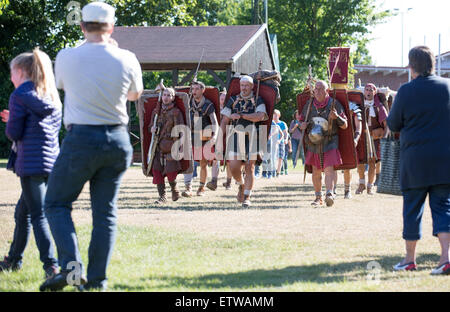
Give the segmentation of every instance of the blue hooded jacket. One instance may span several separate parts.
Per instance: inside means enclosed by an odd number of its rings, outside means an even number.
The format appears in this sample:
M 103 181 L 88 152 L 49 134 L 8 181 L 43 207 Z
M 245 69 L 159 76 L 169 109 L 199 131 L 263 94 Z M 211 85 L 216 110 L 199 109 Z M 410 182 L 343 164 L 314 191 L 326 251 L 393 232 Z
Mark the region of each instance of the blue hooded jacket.
M 9 139 L 17 143 L 17 158 L 14 166 L 16 174 L 21 177 L 40 175 L 49 175 L 53 167 L 55 161 L 59 153 L 59 134 L 61 123 L 62 112 L 60 107 L 54 103 L 48 98 L 40 99 L 37 94 L 34 87 L 34 82 L 27 81 L 22 84 L 11 94 L 9 102 L 9 109 L 10 113 L 6 128 L 6 134 Z

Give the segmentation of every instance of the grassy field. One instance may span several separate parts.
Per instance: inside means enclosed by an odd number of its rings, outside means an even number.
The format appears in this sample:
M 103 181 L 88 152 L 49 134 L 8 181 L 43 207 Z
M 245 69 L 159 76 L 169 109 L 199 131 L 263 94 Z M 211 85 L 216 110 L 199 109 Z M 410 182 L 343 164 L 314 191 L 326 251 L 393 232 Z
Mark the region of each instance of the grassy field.
M 355 196 L 350 200 L 343 200 L 342 174 L 339 174 L 338 198 L 334 207 L 313 208 L 310 203 L 314 197 L 310 175 L 302 185 L 303 173 L 301 169 L 291 170 L 289 175 L 273 179 L 257 179 L 251 209 L 243 209 L 235 200 L 237 186 L 227 192 L 221 185 L 224 180 L 222 172 L 217 192 L 209 191 L 204 198 L 181 199 L 174 203 L 170 201 L 162 207 L 155 207 L 152 203 L 157 197 L 156 189 L 142 173 L 140 166 L 134 166 L 127 171 L 123 181 L 119 201 L 119 222 L 117 240 L 108 273 L 110 291 L 449 291 L 450 279 L 446 277 L 432 277 L 429 273 L 439 260 L 439 243 L 431 234 L 431 219 L 428 210 L 424 217 L 424 237 L 418 247 L 418 272 L 392 272 L 392 266 L 401 260 L 403 255 L 402 224 L 402 197 L 380 194 Z M 7 254 L 14 227 L 13 213 L 15 204 L 20 195 L 20 181 L 10 172 L 0 168 L 0 255 Z M 25 253 L 24 266 L 20 272 L 0 274 L 0 291 L 37 291 L 43 279 L 43 269 L 32 237 Z M 91 228 L 91 216 L 87 184 L 75 206 L 73 214 L 85 265 Z M 358 177 L 353 172 L 353 191 Z M 66 291 L 74 291 L 67 286 Z

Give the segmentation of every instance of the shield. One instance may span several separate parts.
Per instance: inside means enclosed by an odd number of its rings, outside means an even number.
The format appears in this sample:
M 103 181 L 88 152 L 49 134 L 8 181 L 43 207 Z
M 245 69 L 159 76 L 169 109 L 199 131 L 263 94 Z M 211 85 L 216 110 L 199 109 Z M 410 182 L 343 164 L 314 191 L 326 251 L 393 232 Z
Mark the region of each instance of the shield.
M 159 91 L 149 90 L 145 90 L 138 101 L 138 110 L 140 131 L 141 143 L 141 152 L 143 173 L 147 176 L 147 157 L 150 144 L 152 137 L 152 133 L 148 131 L 149 124 L 151 123 L 151 116 L 153 111 L 157 106 L 159 95 Z M 190 120 L 188 96 L 185 92 L 176 92 L 175 101 L 176 106 L 180 109 L 183 115 L 185 125 L 190 125 Z M 182 169 L 181 173 L 191 173 L 193 170 L 193 163 L 191 159 L 181 159 L 181 165 Z M 152 175 L 150 170 L 149 176 Z
M 366 126 L 366 120 L 364 112 L 364 95 L 363 91 L 357 90 L 353 90 L 348 92 L 348 95 L 349 101 L 356 103 L 361 109 L 362 110 L 361 117 L 362 117 L 361 124 L 361 135 L 357 145 L 356 150 L 358 162 L 365 161 L 365 163 L 367 158 L 366 147 L 366 141 L 365 136 L 363 130 Z
M 358 163 L 362 163 L 366 164 L 368 162 L 367 158 L 367 148 L 368 146 L 366 138 L 363 131 L 362 131 L 361 136 L 358 142 L 357 149 L 356 147 Z M 357 90 L 353 91 L 349 91 L 349 100 L 358 104 L 364 113 L 364 96 L 362 91 Z M 385 93 L 383 92 L 379 92 L 374 96 L 378 96 L 380 101 L 385 107 L 388 112 L 389 108 Z M 366 114 L 362 113 L 362 130 L 367 129 L 366 128 L 367 121 L 365 115 Z
M 342 165 L 335 167 L 335 170 L 340 170 L 351 169 L 356 168 L 357 162 L 356 149 L 354 148 L 353 137 L 354 135 L 353 122 L 350 114 L 349 105 L 348 91 L 344 89 L 336 89 L 336 98 L 342 105 L 349 124 L 345 130 L 341 129 L 338 129 L 339 143 L 339 150 L 343 161 Z M 303 108 L 307 103 L 311 96 L 309 92 L 303 92 L 297 95 L 297 108 L 300 113 L 303 109 Z M 306 165 L 306 168 L 309 173 L 312 173 L 312 168 L 310 165 Z M 305 141 L 302 141 L 305 155 L 306 153 Z M 330 97 L 333 97 L 333 90 L 329 90 Z

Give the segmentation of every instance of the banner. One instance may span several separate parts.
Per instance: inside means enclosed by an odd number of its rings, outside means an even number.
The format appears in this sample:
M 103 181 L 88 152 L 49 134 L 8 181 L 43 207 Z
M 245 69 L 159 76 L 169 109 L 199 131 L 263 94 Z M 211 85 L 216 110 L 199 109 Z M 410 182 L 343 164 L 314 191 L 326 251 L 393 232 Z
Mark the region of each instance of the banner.
M 350 48 L 342 47 L 336 47 L 334 48 L 329 48 L 329 72 L 331 83 L 342 84 L 348 84 L 348 72 L 349 56 Z

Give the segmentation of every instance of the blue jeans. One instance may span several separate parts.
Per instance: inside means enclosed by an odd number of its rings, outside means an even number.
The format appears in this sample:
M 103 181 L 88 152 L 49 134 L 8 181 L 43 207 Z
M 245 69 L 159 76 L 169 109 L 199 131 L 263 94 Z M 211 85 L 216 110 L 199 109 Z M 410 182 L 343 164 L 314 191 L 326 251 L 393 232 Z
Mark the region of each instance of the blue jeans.
M 31 226 L 32 224 L 35 239 L 40 255 L 40 259 L 43 263 L 44 271 L 53 266 L 59 266 L 55 256 L 47 220 L 44 214 L 44 200 L 47 188 L 47 176 L 29 176 L 20 178 L 22 189 L 22 193 L 15 209 L 15 226 L 13 240 L 9 252 L 8 257 L 20 267 L 22 262 L 24 251 L 28 242 Z
M 282 164 L 281 171 L 283 171 L 287 172 L 288 166 L 288 159 L 289 149 L 289 145 L 287 144 L 285 144 L 285 151 L 283 160 Z
M 197 161 L 194 161 L 193 169 L 192 178 L 190 179 L 197 177 L 197 167 L 201 164 Z
M 406 240 L 419 240 L 422 235 L 422 217 L 424 210 L 424 203 L 428 194 L 429 196 L 429 202 L 432 214 L 433 234 L 435 236 L 440 233 L 450 233 L 450 184 L 445 185 L 438 185 L 415 189 L 409 189 L 403 192 L 403 223 L 404 227 L 403 232 L 403 238 Z
M 106 272 L 115 241 L 116 229 L 117 200 L 122 176 L 131 163 L 132 148 L 126 126 L 101 126 L 73 125 L 64 139 L 61 150 L 49 179 L 47 195 L 45 201 L 46 213 L 57 248 L 62 272 L 70 272 L 73 268 L 73 261 L 77 262 L 78 268 L 82 270 L 83 266 L 78 246 L 77 237 L 71 215 L 72 204 L 77 198 L 86 182 L 90 181 L 90 190 L 93 226 L 88 253 L 88 261 L 87 276 L 89 285 L 93 287 L 106 287 L 107 281 Z
M 300 158 L 301 157 L 303 164 L 304 162 L 304 155 L 303 151 L 302 146 L 300 143 L 300 140 L 295 139 L 291 139 L 292 149 L 292 154 L 293 166 L 296 167 L 297 161 L 297 156 L 296 158 L 297 152 L 297 150 L 300 149 L 299 154 Z

